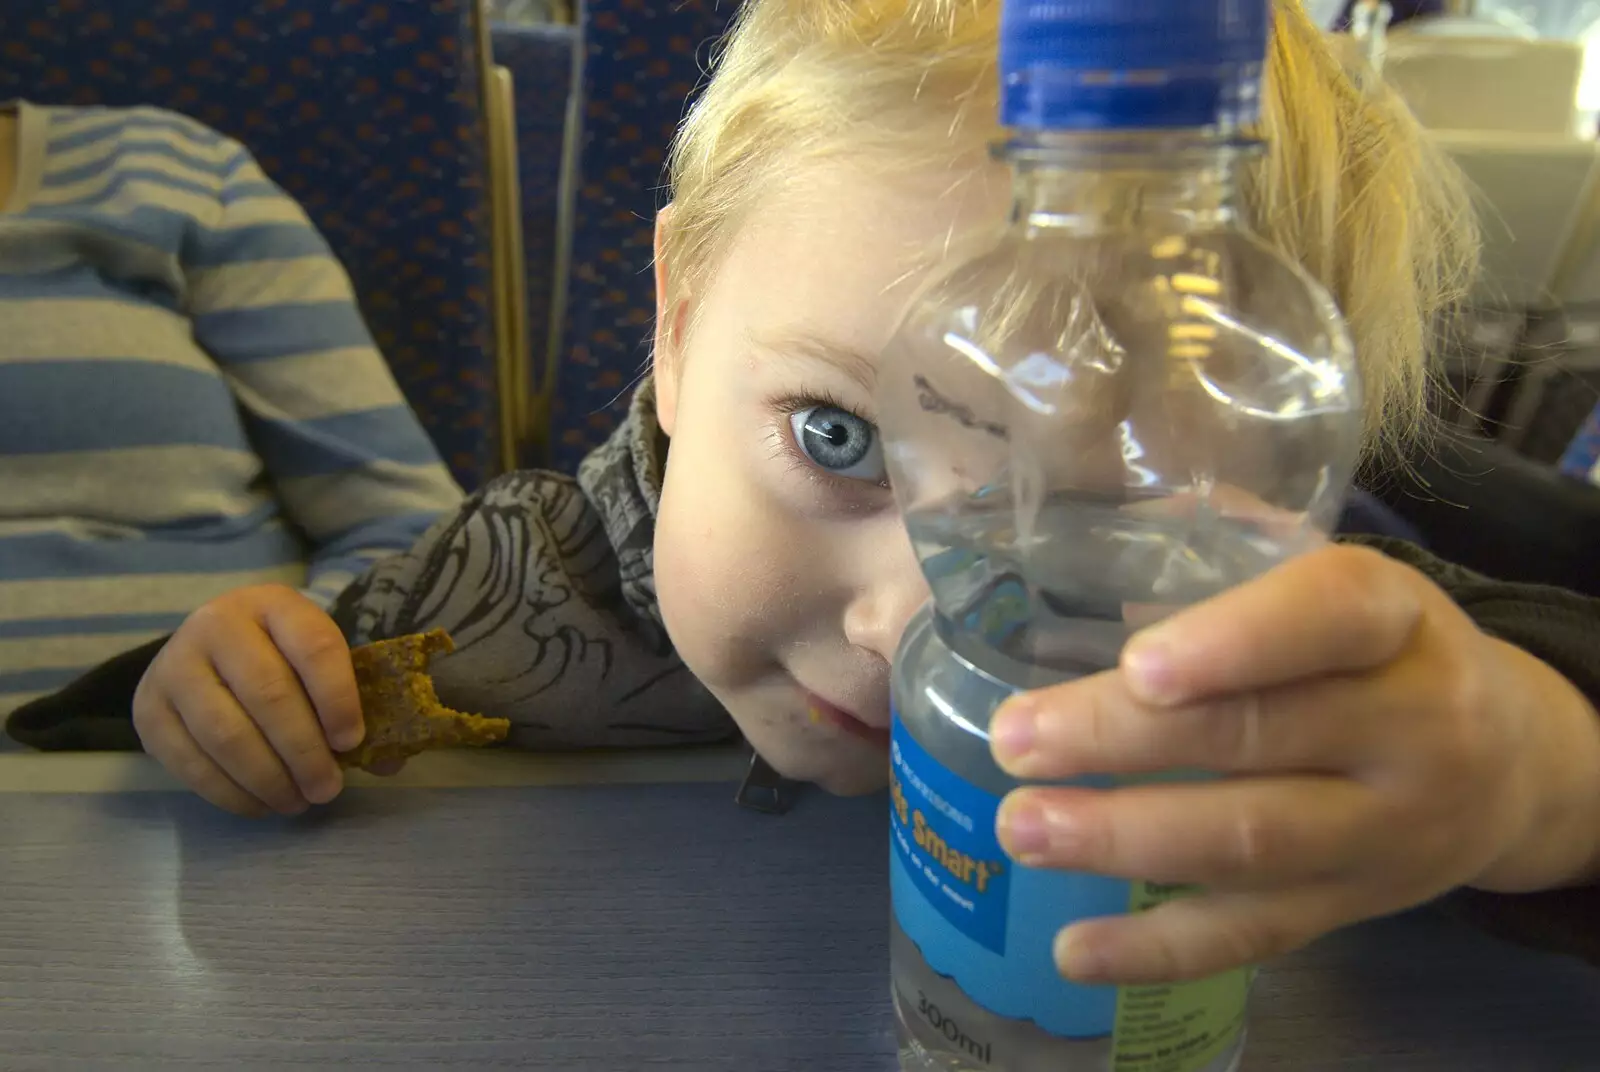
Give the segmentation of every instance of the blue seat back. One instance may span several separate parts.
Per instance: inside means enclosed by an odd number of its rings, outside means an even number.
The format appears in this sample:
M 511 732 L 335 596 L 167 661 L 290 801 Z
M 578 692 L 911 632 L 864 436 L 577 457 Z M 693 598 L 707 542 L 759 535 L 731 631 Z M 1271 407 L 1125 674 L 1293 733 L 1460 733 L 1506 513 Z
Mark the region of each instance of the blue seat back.
M 581 147 L 574 212 L 572 250 L 562 349 L 553 396 L 551 463 L 568 472 L 610 433 L 625 412 L 632 383 L 648 368 L 654 307 L 652 272 L 653 219 L 664 195 L 666 152 L 689 99 L 701 81 L 710 45 L 722 34 L 737 5 L 729 0 L 679 0 L 645 3 L 638 0 L 585 0 L 581 11 L 584 57 Z
M 246 144 L 269 174 L 304 206 L 351 274 L 367 321 L 408 398 L 460 481 L 473 487 L 493 472 L 497 461 L 497 403 L 488 167 L 474 0 L 155 0 L 85 0 L 79 3 L 0 4 L 0 100 L 19 97 L 46 104 L 154 105 L 189 115 Z

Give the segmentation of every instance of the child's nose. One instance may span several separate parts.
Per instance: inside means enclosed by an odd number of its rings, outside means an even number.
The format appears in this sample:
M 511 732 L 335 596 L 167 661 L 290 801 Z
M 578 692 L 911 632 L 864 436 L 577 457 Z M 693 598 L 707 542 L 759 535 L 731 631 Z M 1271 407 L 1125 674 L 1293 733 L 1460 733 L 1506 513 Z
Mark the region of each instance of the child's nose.
M 871 564 L 863 572 L 855 595 L 846 611 L 844 626 L 847 640 L 853 645 L 879 655 L 886 662 L 891 662 L 910 618 L 928 598 L 929 590 L 903 526 L 895 524 L 862 559 Z

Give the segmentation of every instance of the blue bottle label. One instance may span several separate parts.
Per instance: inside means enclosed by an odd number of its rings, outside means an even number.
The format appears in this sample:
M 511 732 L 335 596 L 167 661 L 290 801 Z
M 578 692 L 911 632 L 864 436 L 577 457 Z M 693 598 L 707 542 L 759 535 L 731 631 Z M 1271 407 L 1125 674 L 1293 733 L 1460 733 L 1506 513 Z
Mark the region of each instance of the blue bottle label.
M 953 777 L 929 757 L 896 720 L 892 741 L 890 786 L 895 856 L 920 894 L 951 927 L 992 954 L 1003 958 L 1006 953 L 1012 864 L 998 843 L 995 828 L 995 798 Z
M 1130 900 L 1127 881 L 1017 867 L 1000 848 L 995 827 L 1000 798 L 957 777 L 932 758 L 896 716 L 891 740 L 891 886 L 894 911 L 903 932 L 917 945 L 931 969 L 954 980 L 971 999 L 996 1015 L 1031 1021 L 1052 1034 L 1073 1038 L 1103 1037 L 1112 1033 L 1117 1007 L 1116 990 L 1103 987 L 1085 987 L 1066 982 L 1055 967 L 1051 949 L 1054 933 L 1073 919 L 1124 912 Z
M 973 1002 L 998 1016 L 1031 1022 L 1051 1035 L 1069 1039 L 1113 1037 L 1114 1067 L 1120 1072 L 1187 1072 L 1204 1068 L 1233 1042 L 1242 1028 L 1249 973 L 1241 971 L 1196 984 L 1124 989 L 1083 986 L 1063 980 L 1053 961 L 1052 942 L 1059 929 L 1080 919 L 1147 910 L 1181 892 L 1145 883 L 1017 866 L 1001 849 L 994 826 L 1001 798 L 954 775 L 926 751 L 896 715 L 891 742 L 891 893 L 896 920 L 934 972 L 952 979 Z

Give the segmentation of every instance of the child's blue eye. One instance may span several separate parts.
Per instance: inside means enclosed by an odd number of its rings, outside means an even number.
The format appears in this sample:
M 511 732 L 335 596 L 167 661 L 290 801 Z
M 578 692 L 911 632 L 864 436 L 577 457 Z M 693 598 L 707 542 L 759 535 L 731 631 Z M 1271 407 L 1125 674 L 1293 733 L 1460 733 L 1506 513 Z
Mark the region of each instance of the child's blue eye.
M 795 412 L 790 417 L 793 438 L 800 450 L 813 464 L 830 473 L 845 478 L 883 484 L 887 479 L 878 432 L 873 424 L 847 411 L 833 405 L 813 405 Z

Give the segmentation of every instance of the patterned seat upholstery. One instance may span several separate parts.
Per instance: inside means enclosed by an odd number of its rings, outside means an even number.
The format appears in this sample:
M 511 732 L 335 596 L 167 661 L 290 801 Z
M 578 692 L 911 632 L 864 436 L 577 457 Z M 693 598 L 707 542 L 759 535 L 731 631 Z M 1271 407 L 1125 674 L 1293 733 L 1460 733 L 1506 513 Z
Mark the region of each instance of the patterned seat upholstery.
M 585 0 L 580 14 L 585 50 L 582 137 L 563 348 L 554 386 L 551 463 L 567 472 L 609 433 L 626 410 L 630 385 L 648 364 L 654 300 L 651 271 L 653 220 L 663 183 L 666 151 L 689 98 L 700 81 L 708 47 L 724 30 L 737 4 L 728 0 Z
M 155 105 L 187 114 L 246 144 L 272 177 L 303 204 L 349 270 L 369 324 L 403 388 L 460 481 L 474 487 L 495 470 L 497 423 L 489 189 L 474 0 L 148 0 L 56 0 L 47 4 L 0 4 L 0 100 L 19 97 L 49 104 Z

